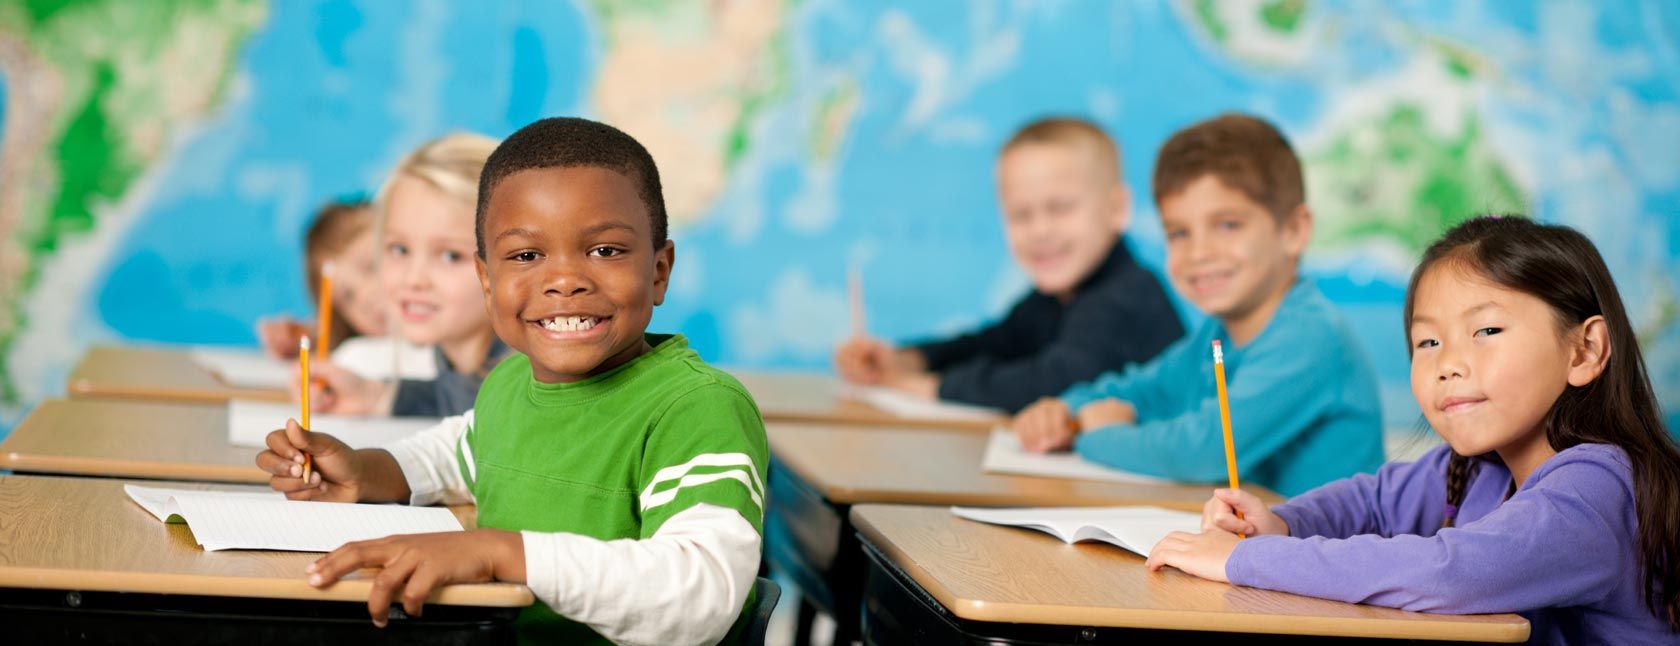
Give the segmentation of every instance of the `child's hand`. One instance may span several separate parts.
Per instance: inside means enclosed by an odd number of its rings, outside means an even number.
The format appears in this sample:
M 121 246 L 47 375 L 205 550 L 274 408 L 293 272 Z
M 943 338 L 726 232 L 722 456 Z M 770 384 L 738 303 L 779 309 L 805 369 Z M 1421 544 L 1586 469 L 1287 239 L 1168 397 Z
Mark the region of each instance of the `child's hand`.
M 382 413 L 387 386 L 383 381 L 365 379 L 328 361 L 320 361 L 311 363 L 310 410 L 336 414 L 359 415 Z M 299 386 L 294 382 L 289 385 L 294 402 L 300 398 Z
M 270 485 L 275 490 L 285 493 L 288 499 L 336 502 L 356 502 L 361 499 L 362 466 L 355 450 L 330 435 L 306 431 L 294 420 L 288 420 L 286 429 L 272 431 L 266 438 L 267 449 L 257 456 L 256 465 L 271 474 Z M 307 483 L 302 479 L 303 451 L 307 451 L 312 457 L 313 472 Z
M 266 354 L 276 359 L 291 360 L 296 359 L 299 351 L 299 340 L 305 336 L 313 336 L 313 328 L 290 317 L 281 316 L 259 320 L 256 327 L 258 339 Z
M 876 385 L 882 383 L 892 370 L 894 349 L 889 345 L 876 339 L 865 337 L 854 337 L 843 343 L 836 351 L 835 360 L 836 369 L 842 378 L 849 382 L 867 385 Z
M 1071 447 L 1077 432 L 1074 419 L 1067 404 L 1059 398 L 1045 397 L 1024 409 L 1014 417 L 1012 427 L 1025 450 L 1035 452 L 1043 452 L 1065 450 Z
M 452 583 L 474 583 L 498 580 L 523 584 L 526 570 L 522 538 L 520 533 L 479 528 L 473 531 L 404 535 L 345 544 L 307 567 L 308 583 L 316 587 L 330 586 L 345 575 L 365 567 L 384 568 L 374 580 L 367 604 L 374 624 L 381 627 L 387 626 L 390 606 L 400 591 L 404 611 L 411 616 L 421 616 L 424 603 L 434 590 Z
M 1273 512 L 1258 496 L 1237 489 L 1221 488 L 1214 491 L 1214 496 L 1204 506 L 1202 528 L 1204 532 L 1215 529 L 1231 533 L 1253 536 L 1262 534 L 1289 535 L 1288 522 Z M 1242 518 L 1237 518 L 1237 512 L 1241 512 Z
M 1198 577 L 1221 582 L 1228 582 L 1225 570 L 1227 561 L 1240 540 L 1235 534 L 1216 529 L 1194 534 L 1179 531 L 1171 533 L 1154 546 L 1146 562 L 1149 571 L 1157 571 L 1166 566 L 1172 566 Z
M 1087 429 L 1093 429 L 1120 424 L 1131 424 L 1137 422 L 1137 415 L 1136 410 L 1130 403 L 1113 398 L 1109 398 L 1085 404 L 1078 412 L 1077 419 L 1080 428 Z

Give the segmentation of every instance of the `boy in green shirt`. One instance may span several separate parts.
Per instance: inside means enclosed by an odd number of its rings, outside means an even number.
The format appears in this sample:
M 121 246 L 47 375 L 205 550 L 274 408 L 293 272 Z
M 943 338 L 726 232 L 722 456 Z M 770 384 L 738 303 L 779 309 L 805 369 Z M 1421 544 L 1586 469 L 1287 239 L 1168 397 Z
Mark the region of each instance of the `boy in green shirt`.
M 496 334 L 516 351 L 487 376 L 473 411 L 383 449 L 352 449 L 327 434 L 305 432 L 293 422 L 271 434 L 257 464 L 272 474 L 271 485 L 294 499 L 342 501 L 477 502 L 479 530 L 402 536 L 345 545 L 308 567 L 310 584 L 324 587 L 361 567 L 382 567 L 367 603 L 377 625 L 385 626 L 390 603 L 399 596 L 406 612 L 418 615 L 428 594 L 446 584 L 495 580 L 526 583 L 541 602 L 520 617 L 521 637 L 568 643 L 608 640 L 624 643 L 712 643 L 739 631 L 760 557 L 767 442 L 757 407 L 737 380 L 705 364 L 680 337 L 644 333 L 654 307 L 662 302 L 675 258 L 653 158 L 633 138 L 609 126 L 578 118 L 541 119 L 510 136 L 492 155 L 479 182 L 477 267 Z M 302 479 L 303 451 L 312 454 L 316 472 Z

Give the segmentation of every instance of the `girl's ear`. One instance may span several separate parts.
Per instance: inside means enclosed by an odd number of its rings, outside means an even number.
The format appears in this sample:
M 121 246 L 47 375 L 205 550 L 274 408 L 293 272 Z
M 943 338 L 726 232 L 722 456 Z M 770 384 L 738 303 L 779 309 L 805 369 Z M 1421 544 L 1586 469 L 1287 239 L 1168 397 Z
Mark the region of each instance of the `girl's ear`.
M 1611 355 L 1607 325 L 1602 315 L 1596 315 L 1588 319 L 1579 326 L 1580 334 L 1573 351 L 1568 376 L 1568 382 L 1571 386 L 1580 387 L 1589 384 L 1601 375 Z

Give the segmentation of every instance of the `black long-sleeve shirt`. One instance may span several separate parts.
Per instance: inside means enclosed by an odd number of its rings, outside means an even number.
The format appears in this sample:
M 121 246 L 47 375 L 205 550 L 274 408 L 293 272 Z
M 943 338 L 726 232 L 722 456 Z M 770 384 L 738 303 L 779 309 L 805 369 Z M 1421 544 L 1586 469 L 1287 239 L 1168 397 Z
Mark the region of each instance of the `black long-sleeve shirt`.
M 1149 360 L 1185 333 L 1181 322 L 1158 278 L 1134 261 L 1123 237 L 1119 239 L 1102 264 L 1078 286 L 1067 304 L 1048 294 L 1033 291 L 1017 302 L 1002 321 L 949 339 L 916 344 L 930 370 L 940 375 L 939 398 L 1002 408 L 1015 412 L 1041 397 L 1057 395 L 1077 382 L 1089 380 L 1106 371 Z

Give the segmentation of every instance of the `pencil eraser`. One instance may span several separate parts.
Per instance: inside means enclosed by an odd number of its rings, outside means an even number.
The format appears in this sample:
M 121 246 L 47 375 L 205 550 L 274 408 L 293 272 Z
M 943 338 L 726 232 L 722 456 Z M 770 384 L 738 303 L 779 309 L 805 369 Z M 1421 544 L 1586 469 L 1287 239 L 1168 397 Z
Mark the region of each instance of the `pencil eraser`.
M 300 349 L 304 351 L 308 351 L 311 349 L 309 337 L 305 336 L 300 337 L 299 345 Z

